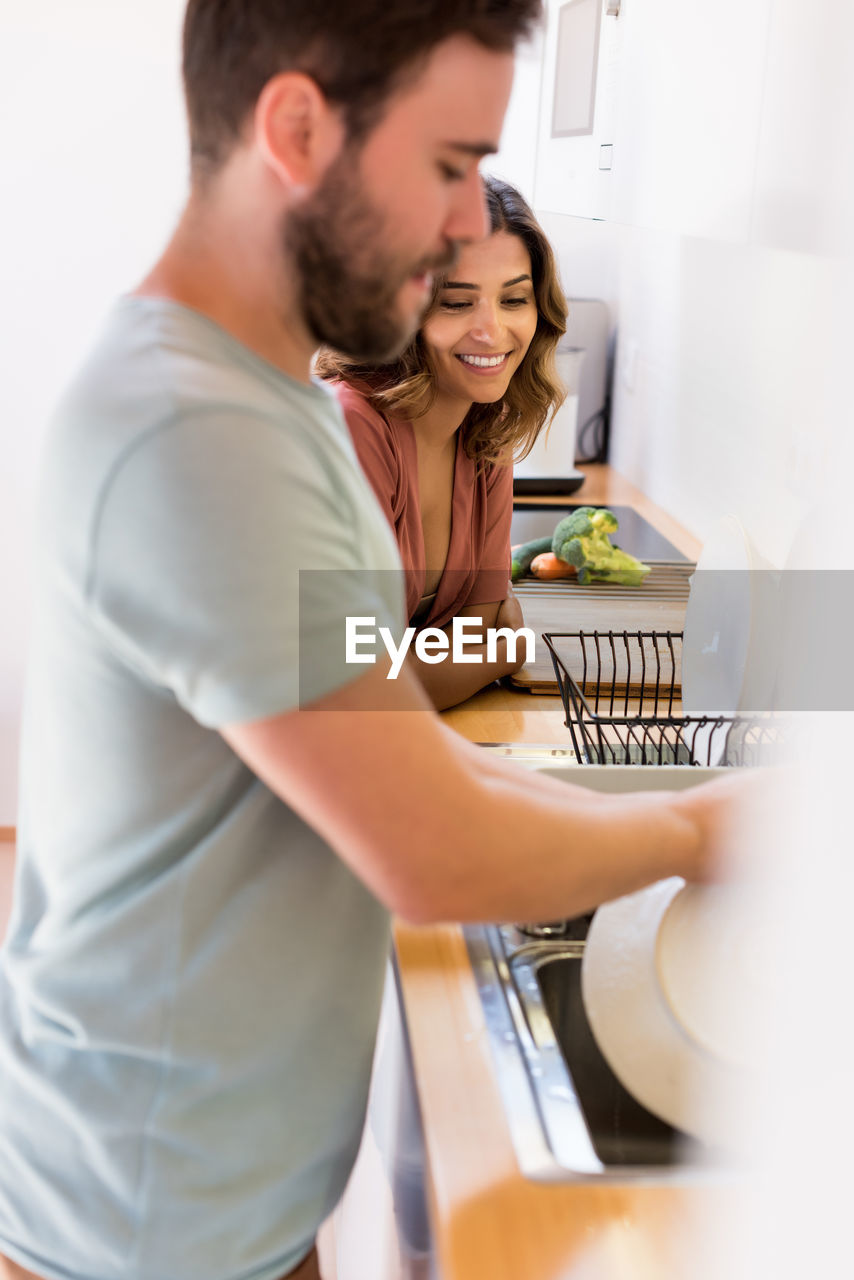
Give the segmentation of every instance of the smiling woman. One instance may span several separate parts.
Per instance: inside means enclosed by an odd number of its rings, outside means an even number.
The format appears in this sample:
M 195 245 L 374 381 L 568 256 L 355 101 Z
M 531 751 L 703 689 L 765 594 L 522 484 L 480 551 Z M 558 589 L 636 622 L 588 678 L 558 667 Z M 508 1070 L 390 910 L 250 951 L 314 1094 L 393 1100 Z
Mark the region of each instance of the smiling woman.
M 436 399 L 424 418 L 443 419 L 467 413 L 474 402 L 495 404 L 503 399 L 512 378 L 527 353 L 537 328 L 538 315 L 533 289 L 530 255 L 524 241 L 501 229 L 481 243 L 467 247 L 460 262 L 442 282 L 434 308 L 421 329 L 425 351 L 435 377 Z
M 558 282 L 552 251 L 530 208 L 514 187 L 490 176 L 483 180 L 491 232 L 485 240 L 464 247 L 450 272 L 436 280 L 430 304 L 418 333 L 399 359 L 387 365 L 359 364 L 324 349 L 316 364 L 323 377 L 332 378 L 362 465 L 397 538 L 406 578 L 407 613 L 412 626 L 449 629 L 455 617 L 480 618 L 485 650 L 478 658 L 432 666 L 420 662 L 414 650 L 407 658 L 438 708 L 454 705 L 490 682 L 519 668 L 522 659 L 503 643 L 490 661 L 485 648 L 487 630 L 522 627 L 522 613 L 509 587 L 509 533 L 512 510 L 512 462 L 526 454 L 564 396 L 554 370 L 554 351 L 566 325 L 566 302 Z

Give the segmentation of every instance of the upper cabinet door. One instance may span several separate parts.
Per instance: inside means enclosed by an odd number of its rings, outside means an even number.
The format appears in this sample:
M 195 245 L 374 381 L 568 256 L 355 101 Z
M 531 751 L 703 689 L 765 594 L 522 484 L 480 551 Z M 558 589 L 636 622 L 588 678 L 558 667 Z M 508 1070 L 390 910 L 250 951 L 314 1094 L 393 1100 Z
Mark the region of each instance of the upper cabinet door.
M 536 158 L 535 205 L 540 210 L 596 219 L 607 218 L 610 208 L 614 146 L 614 110 L 615 74 L 620 34 L 617 18 L 607 12 L 620 7 L 605 0 L 547 0 L 545 33 L 540 82 L 539 126 Z
M 850 259 L 854 206 L 854 7 L 849 0 L 821 0 L 805 5 L 802 0 L 774 0 L 766 48 L 762 111 L 751 222 L 751 239 L 765 246 Z
M 716 0 L 702 5 L 681 0 L 625 0 L 618 22 L 622 28 L 615 98 L 614 186 L 610 214 L 618 222 L 722 241 L 745 242 L 749 237 L 763 102 L 769 27 L 774 0 Z
M 718 239 L 742 240 L 748 237 L 761 115 L 766 52 L 772 0 L 719 0 L 703 5 L 672 0 L 547 0 L 536 168 L 536 204 L 539 209 Z M 586 122 L 581 118 L 589 84 L 590 114 Z M 562 129 L 563 119 L 577 116 L 576 128 Z
M 854 151 L 851 122 L 854 117 L 854 6 L 846 0 L 824 0 L 807 6 L 800 0 L 712 0 L 705 4 L 677 0 L 546 0 L 538 85 L 520 76 L 518 97 L 526 100 L 530 132 L 538 101 L 533 182 L 535 207 L 540 211 L 597 219 L 703 239 L 840 256 L 850 251 L 850 229 L 854 220 Z

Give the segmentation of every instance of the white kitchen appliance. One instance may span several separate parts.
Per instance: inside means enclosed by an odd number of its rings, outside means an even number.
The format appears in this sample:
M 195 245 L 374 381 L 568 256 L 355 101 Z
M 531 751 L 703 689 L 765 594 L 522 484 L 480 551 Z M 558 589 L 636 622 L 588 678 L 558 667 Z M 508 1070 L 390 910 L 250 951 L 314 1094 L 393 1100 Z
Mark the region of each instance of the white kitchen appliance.
M 566 332 L 556 351 L 557 372 L 567 392 L 566 399 L 543 430 L 528 456 L 514 465 L 514 493 L 524 495 L 571 493 L 583 484 L 585 474 L 575 466 L 577 458 L 587 456 L 589 447 L 585 437 L 590 427 L 604 426 L 608 395 L 608 352 L 610 321 L 606 304 L 602 300 L 569 298 L 568 303 L 569 313 Z
M 556 353 L 556 369 L 567 393 L 565 399 L 540 434 L 528 455 L 514 465 L 514 493 L 521 494 L 571 493 L 583 483 L 584 475 L 574 466 L 578 413 L 578 380 L 585 353 L 582 348 L 564 348 Z

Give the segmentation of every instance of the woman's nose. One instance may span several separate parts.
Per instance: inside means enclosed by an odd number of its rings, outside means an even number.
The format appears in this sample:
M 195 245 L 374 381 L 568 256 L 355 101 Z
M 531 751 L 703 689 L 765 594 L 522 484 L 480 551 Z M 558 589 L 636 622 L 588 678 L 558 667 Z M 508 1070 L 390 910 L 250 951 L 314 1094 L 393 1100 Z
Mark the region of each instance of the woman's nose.
M 483 302 L 475 316 L 470 332 L 473 339 L 487 343 L 492 343 L 503 328 L 501 318 L 495 309 Z

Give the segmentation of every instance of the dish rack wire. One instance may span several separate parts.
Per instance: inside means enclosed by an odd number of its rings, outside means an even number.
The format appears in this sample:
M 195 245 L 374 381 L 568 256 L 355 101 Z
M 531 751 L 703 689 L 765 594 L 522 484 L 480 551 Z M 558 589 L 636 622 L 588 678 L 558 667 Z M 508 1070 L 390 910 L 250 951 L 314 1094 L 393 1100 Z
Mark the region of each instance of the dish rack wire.
M 696 766 L 773 764 L 786 736 L 784 722 L 773 713 L 683 715 L 681 705 L 682 631 L 578 631 L 542 634 L 549 649 L 573 745 L 579 764 L 691 765 Z

